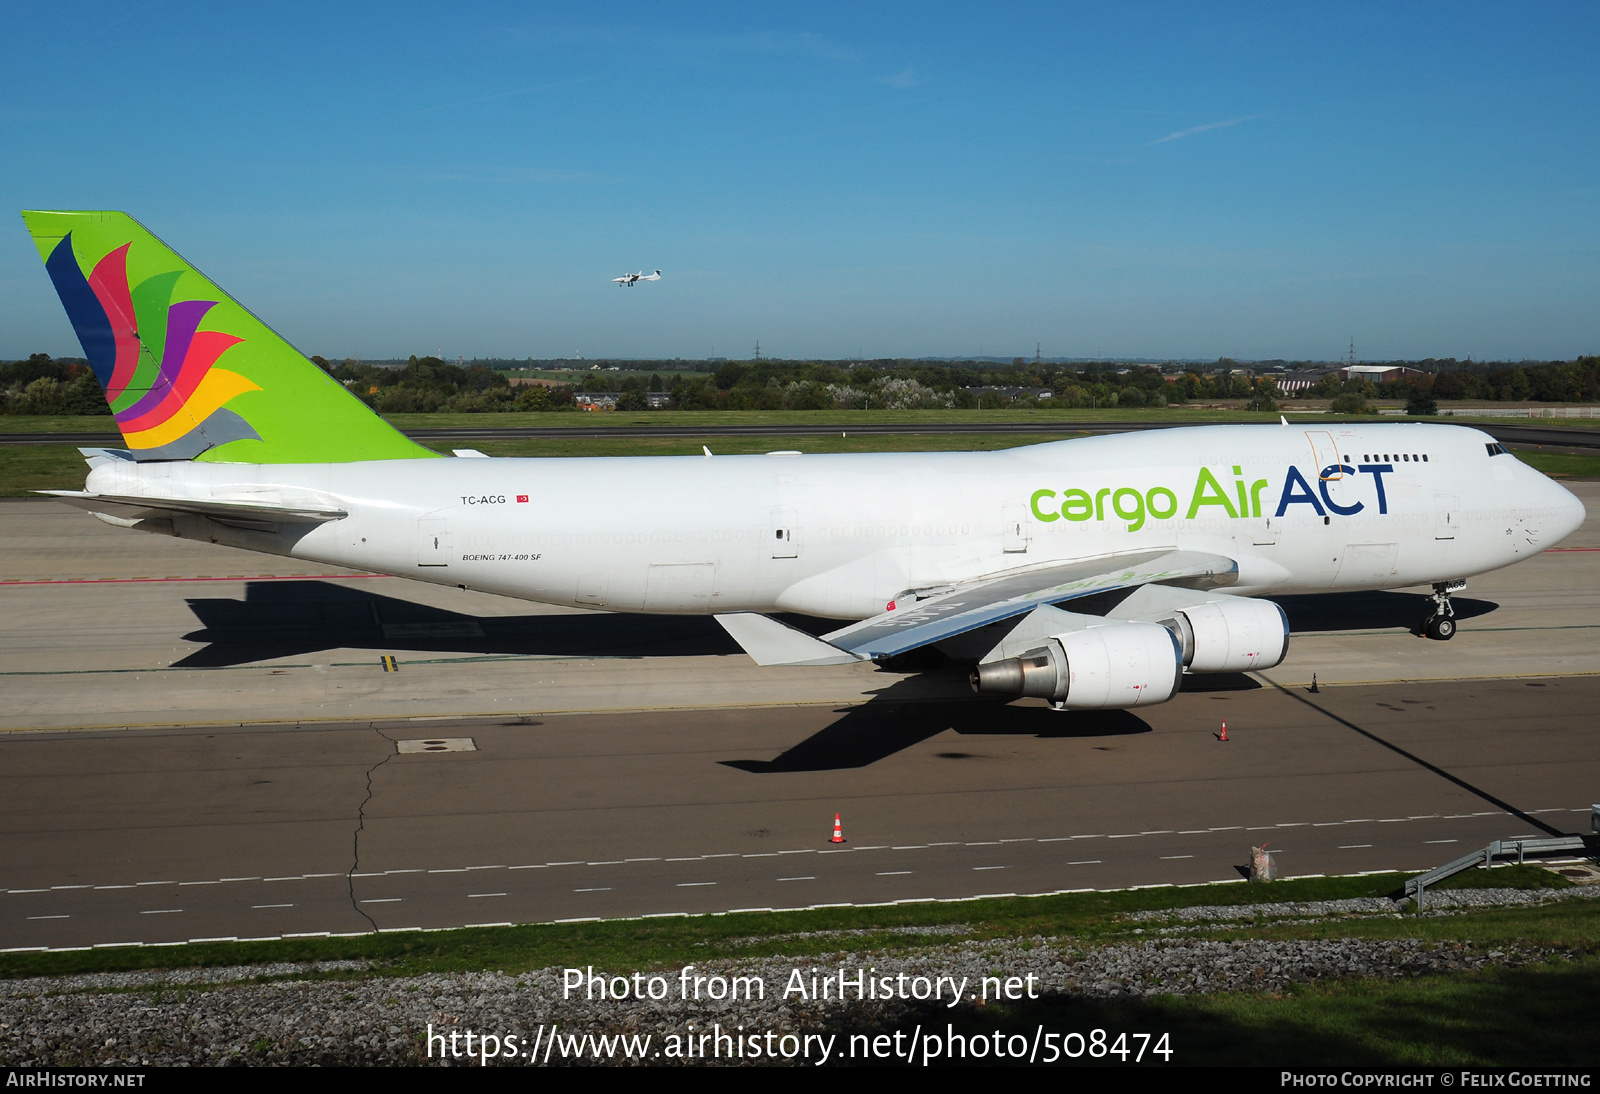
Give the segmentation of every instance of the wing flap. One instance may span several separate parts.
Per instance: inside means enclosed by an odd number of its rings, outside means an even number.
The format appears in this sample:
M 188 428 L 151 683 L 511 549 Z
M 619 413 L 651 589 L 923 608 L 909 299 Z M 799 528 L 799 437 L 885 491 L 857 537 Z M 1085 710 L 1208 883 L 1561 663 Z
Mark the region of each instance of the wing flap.
M 1160 582 L 1178 582 L 1216 588 L 1234 583 L 1238 564 L 1231 558 L 1198 551 L 1158 551 L 1065 563 L 958 586 L 954 591 L 850 625 L 823 636 L 821 641 L 863 657 L 880 658 L 904 652 L 1031 611 L 1040 606 L 1114 590 Z

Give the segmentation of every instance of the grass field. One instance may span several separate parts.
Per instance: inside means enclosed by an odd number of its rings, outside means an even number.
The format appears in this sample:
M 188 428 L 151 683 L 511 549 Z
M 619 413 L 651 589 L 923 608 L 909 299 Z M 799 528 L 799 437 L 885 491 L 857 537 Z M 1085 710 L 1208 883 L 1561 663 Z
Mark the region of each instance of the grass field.
M 955 1025 L 958 1031 L 1031 1035 L 1038 1025 L 1051 1030 L 1157 1031 L 1169 1035 L 1174 1062 L 1186 1065 L 1274 1065 L 1302 1070 L 1312 1068 L 1436 1066 L 1591 1067 L 1599 1057 L 1587 1022 L 1576 1016 L 1588 1010 L 1600 989 L 1600 960 L 1590 954 L 1575 960 L 1519 968 L 1393 980 L 1370 979 L 1301 985 L 1281 994 L 1251 993 L 1156 997 L 1138 1001 L 1102 1001 L 1059 998 L 1002 1007 L 994 1017 Z
M 103 416 L 56 416 L 0 415 L 0 434 L 15 433 L 99 433 L 116 432 L 115 420 L 108 414 Z
M 0 497 L 31 497 L 33 491 L 54 489 L 81 490 L 89 467 L 75 447 L 64 445 L 29 445 L 25 446 L 0 446 Z
M 330 980 L 494 970 L 512 974 L 551 966 L 651 972 L 724 959 L 786 957 L 801 963 L 847 947 L 854 953 L 891 951 L 907 956 L 950 944 L 949 936 L 896 933 L 896 928 L 961 925 L 963 941 L 1047 939 L 1055 949 L 1077 954 L 1102 945 L 1152 941 L 1164 921 L 1126 919 L 1126 913 L 1224 905 L 1239 911 L 1231 923 L 1180 927 L 1182 940 L 1422 939 L 1437 947 L 1486 951 L 1522 941 L 1561 951 L 1561 957 L 1524 967 L 1391 979 L 1373 978 L 1293 983 L 1282 991 L 1107 999 L 1057 995 L 956 1013 L 929 1010 L 926 1019 L 968 1035 L 1107 1030 L 1167 1034 L 1175 1063 L 1315 1066 L 1428 1065 L 1575 1066 L 1596 1062 L 1589 1012 L 1600 993 L 1600 902 L 1584 899 L 1441 916 L 1271 917 L 1255 910 L 1268 902 L 1390 895 L 1402 885 L 1404 875 L 1295 879 L 1263 885 L 1222 885 L 782 913 L 755 913 L 258 942 L 0 955 L 0 977 L 363 958 L 371 969 L 312 974 Z M 1534 866 L 1472 871 L 1452 881 L 1459 887 L 1565 888 L 1567 880 Z
M 1144 936 L 1154 924 L 1121 919 L 1125 913 L 1207 906 L 1239 907 L 1244 924 L 1195 929 L 1195 936 L 1219 938 L 1409 938 L 1486 943 L 1516 939 L 1600 950 L 1600 909 L 1591 901 L 1482 911 L 1462 916 L 1343 919 L 1275 924 L 1271 919 L 1251 919 L 1251 907 L 1267 903 L 1383 896 L 1399 892 L 1407 874 L 1291 879 L 1264 885 L 1234 884 L 1077 893 L 1047 897 L 984 899 L 960 902 L 535 925 L 256 942 L 0 954 L 0 978 L 175 967 L 209 967 L 276 962 L 367 959 L 391 975 L 492 969 L 513 973 L 576 962 L 609 967 L 661 968 L 689 961 L 757 955 L 807 956 L 839 948 L 824 932 L 867 931 L 849 942 L 853 948 L 903 950 L 948 942 L 946 937 L 895 933 L 898 928 L 962 924 L 976 940 L 1041 936 L 1099 945 Z M 1473 871 L 1433 888 L 1569 888 L 1571 882 L 1539 867 L 1510 867 Z
M 1511 450 L 1519 459 L 1545 474 L 1558 478 L 1591 479 L 1600 478 L 1600 456 L 1553 453 L 1514 445 Z
M 449 414 L 389 414 L 384 417 L 399 429 L 605 428 L 643 425 L 704 426 L 771 426 L 801 423 L 836 425 L 845 430 L 853 426 L 881 425 L 1002 424 L 1069 422 L 1169 422 L 1175 424 L 1272 423 L 1282 414 L 1292 422 L 1346 419 L 1350 416 L 1326 414 L 1326 400 L 1286 401 L 1278 412 L 1250 412 L 1240 406 L 1177 406 L 1162 408 L 1047 410 L 707 411 L 694 411 Z M 116 426 L 110 416 L 56 416 L 0 415 L 0 433 L 80 433 L 113 432 Z M 1474 418 L 1473 408 L 1451 408 L 1449 415 L 1428 419 L 1442 424 L 1472 424 L 1477 421 L 1505 424 L 1536 424 L 1542 428 L 1595 429 L 1594 419 L 1536 419 Z M 1372 413 L 1361 420 L 1387 421 L 1408 420 Z

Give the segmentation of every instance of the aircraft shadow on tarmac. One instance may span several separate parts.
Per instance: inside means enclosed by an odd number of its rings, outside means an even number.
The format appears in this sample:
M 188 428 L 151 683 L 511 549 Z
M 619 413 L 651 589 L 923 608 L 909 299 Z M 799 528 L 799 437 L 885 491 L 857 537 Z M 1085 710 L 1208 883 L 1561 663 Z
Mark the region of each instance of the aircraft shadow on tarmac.
M 329 581 L 248 582 L 244 600 L 191 598 L 187 602 L 204 629 L 184 635 L 185 640 L 209 644 L 175 663 L 178 667 L 221 667 L 337 649 L 403 650 L 457 654 L 632 657 L 730 655 L 742 651 L 712 617 L 616 614 L 477 616 L 422 605 Z
M 1368 591 L 1280 596 L 1270 598 L 1283 608 L 1288 618 L 1291 634 L 1335 631 L 1402 628 L 1416 632 L 1431 605 L 1432 597 L 1426 594 L 1388 591 Z M 1468 619 L 1488 614 L 1498 609 L 1498 603 L 1452 596 L 1452 605 L 1458 619 Z
M 865 767 L 949 730 L 971 738 L 1024 735 L 1042 738 L 1113 737 L 1152 732 L 1150 725 L 1129 711 L 1056 711 L 1042 705 L 1025 705 L 996 698 L 980 697 L 927 701 L 926 686 L 914 678 L 890 685 L 865 704 L 844 710 L 836 721 L 770 760 L 722 760 L 723 765 L 756 774 L 826 771 Z M 937 754 L 948 761 L 976 758 L 970 753 L 953 750 Z
M 335 582 L 306 581 L 247 582 L 244 599 L 190 598 L 187 603 L 203 627 L 183 638 L 208 645 L 175 663 L 181 667 L 222 667 L 336 649 L 404 650 L 458 654 L 629 657 L 735 655 L 742 651 L 711 617 L 604 613 L 569 615 L 477 616 L 423 605 Z M 1294 633 L 1417 626 L 1430 598 L 1415 593 L 1367 592 L 1279 597 Z M 1187 690 L 1228 690 L 1256 686 L 1251 680 L 1224 676 L 1185 686 Z M 1458 618 L 1467 619 L 1497 610 L 1495 602 L 1457 598 L 1453 601 Z M 784 620 L 818 634 L 836 622 L 784 616 Z

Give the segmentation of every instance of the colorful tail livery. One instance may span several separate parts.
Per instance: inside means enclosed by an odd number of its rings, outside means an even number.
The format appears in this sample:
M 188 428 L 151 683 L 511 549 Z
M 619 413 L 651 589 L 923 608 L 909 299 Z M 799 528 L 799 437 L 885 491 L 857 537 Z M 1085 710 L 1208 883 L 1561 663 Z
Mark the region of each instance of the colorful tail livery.
M 193 460 L 239 463 L 327 463 L 432 457 L 437 455 L 406 438 L 124 212 L 22 212 L 23 216 L 132 456 L 137 460 Z

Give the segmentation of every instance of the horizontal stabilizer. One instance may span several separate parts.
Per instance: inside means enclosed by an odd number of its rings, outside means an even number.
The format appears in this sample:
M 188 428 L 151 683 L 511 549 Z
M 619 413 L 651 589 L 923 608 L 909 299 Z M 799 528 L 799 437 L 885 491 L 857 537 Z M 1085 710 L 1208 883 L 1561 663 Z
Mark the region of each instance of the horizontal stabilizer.
M 749 611 L 715 615 L 716 619 L 753 660 L 760 666 L 816 666 L 845 664 L 867 659 L 860 655 L 841 650 L 806 633 L 762 614 Z
M 345 518 L 348 514 L 346 510 L 250 502 L 108 495 L 73 491 L 37 491 L 70 505 L 90 511 L 131 519 L 168 516 L 178 513 L 192 514 L 230 523 L 257 526 L 265 524 L 318 524 Z

